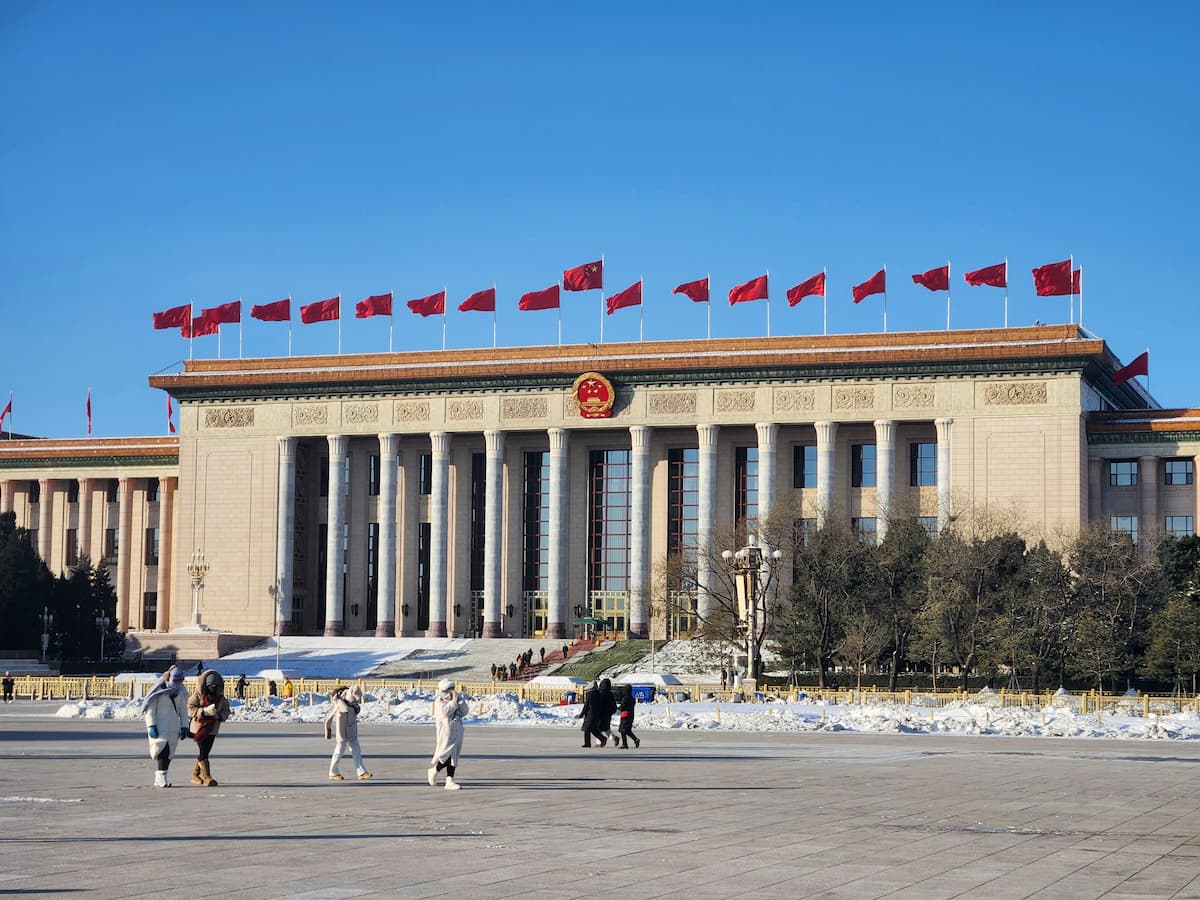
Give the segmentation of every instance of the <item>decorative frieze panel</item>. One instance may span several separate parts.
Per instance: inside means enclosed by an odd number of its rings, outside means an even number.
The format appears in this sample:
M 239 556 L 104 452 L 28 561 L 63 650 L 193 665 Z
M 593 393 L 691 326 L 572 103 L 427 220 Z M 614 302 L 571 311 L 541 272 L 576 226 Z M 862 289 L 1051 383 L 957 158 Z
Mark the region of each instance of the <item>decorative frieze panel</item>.
M 481 420 L 484 416 L 484 407 L 482 399 L 449 400 L 447 415 L 449 420 L 457 421 Z
M 1025 405 L 1046 404 L 1048 400 L 1047 382 L 1024 381 L 985 385 L 984 400 L 987 405 Z
M 795 390 L 778 390 L 774 396 L 774 403 L 775 411 L 780 413 L 791 412 L 811 411 L 815 409 L 816 392 L 813 390 L 797 389 Z
M 511 397 L 502 399 L 501 410 L 502 419 L 545 419 L 548 414 L 548 407 L 545 397 Z
M 362 424 L 379 422 L 379 408 L 377 403 L 348 403 L 343 408 L 343 421 L 352 424 Z
M 428 422 L 431 417 L 430 403 L 426 401 L 396 401 L 394 405 L 394 421 L 399 423 L 420 422 Z
M 933 385 L 902 385 L 895 387 L 893 394 L 893 405 L 898 408 L 930 408 L 935 406 L 936 394 Z
M 204 424 L 206 428 L 230 428 L 253 427 L 255 418 L 253 407 L 227 407 L 216 409 L 209 409 L 205 411 Z
M 853 387 L 851 388 L 835 388 L 833 394 L 833 409 L 869 409 L 875 407 L 875 392 L 873 387 Z
M 692 415 L 696 413 L 697 405 L 697 395 L 693 392 L 651 392 L 648 396 L 647 410 L 650 415 L 658 416 L 677 415 Z
M 755 410 L 755 393 L 751 391 L 718 391 L 715 400 L 715 408 L 718 413 L 749 412 Z
M 324 425 L 328 423 L 328 408 L 323 405 L 305 405 L 293 407 L 293 421 L 295 426 Z

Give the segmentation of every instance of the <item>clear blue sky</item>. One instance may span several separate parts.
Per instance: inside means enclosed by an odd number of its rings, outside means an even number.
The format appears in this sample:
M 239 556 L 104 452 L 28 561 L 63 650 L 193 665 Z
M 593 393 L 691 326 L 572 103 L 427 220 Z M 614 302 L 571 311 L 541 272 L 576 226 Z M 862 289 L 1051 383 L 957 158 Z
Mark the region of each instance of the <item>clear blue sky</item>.
M 1068 299 L 1034 297 L 1030 268 L 1072 255 L 1084 270 L 1084 320 L 1125 362 L 1150 347 L 1151 390 L 1164 406 L 1200 405 L 1196 382 L 1199 82 L 1194 60 L 1200 8 L 1196 3 L 646 3 L 569 4 L 65 3 L 7 1 L 0 5 L 0 109 L 1 407 L 13 390 L 15 430 L 54 438 L 85 434 L 85 392 L 92 387 L 95 436 L 165 434 L 165 400 L 146 377 L 179 367 L 189 347 L 175 332 L 151 330 L 151 313 L 194 300 L 197 309 L 243 297 L 243 355 L 285 355 L 288 327 L 248 320 L 249 305 L 292 295 L 294 305 L 343 294 L 342 352 L 387 350 L 387 319 L 353 320 L 353 302 L 369 294 L 396 291 L 395 349 L 440 348 L 443 322 L 411 315 L 402 302 L 449 286 L 448 347 L 491 346 L 492 316 L 452 310 L 471 291 L 498 284 L 500 345 L 555 343 L 556 314 L 516 311 L 519 294 L 554 284 L 563 268 L 604 256 L 609 293 L 645 276 L 644 336 L 648 339 L 704 337 L 707 311 L 669 290 L 711 271 L 713 336 L 765 335 L 766 303 L 727 304 L 728 287 L 770 269 L 772 335 L 822 331 L 819 299 L 788 309 L 783 290 L 827 266 L 831 333 L 880 330 L 882 297 L 852 305 L 849 288 L 887 264 L 889 331 L 944 328 L 945 297 L 912 284 L 910 275 L 953 260 L 953 327 L 1001 326 L 1003 291 L 963 286 L 962 271 L 1010 259 L 1010 324 L 1068 321 Z M 563 343 L 600 340 L 600 297 L 596 293 L 563 295 Z M 338 327 L 295 322 L 294 354 L 335 353 Z M 627 308 L 604 320 L 605 341 L 638 339 L 639 311 Z M 221 355 L 238 355 L 238 327 L 223 327 Z M 196 357 L 216 357 L 216 337 L 195 340 Z

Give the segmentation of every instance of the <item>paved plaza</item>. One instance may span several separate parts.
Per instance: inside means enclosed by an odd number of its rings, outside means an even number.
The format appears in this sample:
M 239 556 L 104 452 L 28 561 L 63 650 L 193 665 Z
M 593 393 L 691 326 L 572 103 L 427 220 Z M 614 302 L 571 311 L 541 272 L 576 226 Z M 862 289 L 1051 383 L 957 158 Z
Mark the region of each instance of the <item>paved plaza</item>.
M 1200 746 L 1177 743 L 842 734 L 795 735 L 644 731 L 642 750 L 581 749 L 577 730 L 469 725 L 458 793 L 430 788 L 424 781 L 432 727 L 363 726 L 363 744 L 375 781 L 326 781 L 328 745 L 316 726 L 228 724 L 213 749 L 214 789 L 188 785 L 189 755 L 173 765 L 174 788 L 156 791 L 140 722 L 55 719 L 52 706 L 26 703 L 0 708 L 0 895 L 106 898 L 177 896 L 271 897 L 664 898 L 1200 897 Z

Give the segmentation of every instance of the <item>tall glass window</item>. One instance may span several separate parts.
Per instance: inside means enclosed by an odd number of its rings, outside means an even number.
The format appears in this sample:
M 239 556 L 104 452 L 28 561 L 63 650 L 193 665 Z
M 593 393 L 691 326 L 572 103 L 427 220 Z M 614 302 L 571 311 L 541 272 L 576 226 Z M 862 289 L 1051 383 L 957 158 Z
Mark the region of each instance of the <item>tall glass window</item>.
M 378 496 L 380 492 L 380 457 L 377 453 L 369 455 L 368 480 L 368 496 Z
M 856 488 L 867 487 L 874 487 L 876 483 L 876 445 L 872 443 L 851 444 L 851 486 Z
M 1138 462 L 1134 460 L 1115 460 L 1109 462 L 1109 486 L 1133 486 L 1138 484 Z
M 417 618 L 416 627 L 420 630 L 428 629 L 430 622 L 430 572 L 431 550 L 431 524 L 427 522 L 421 522 L 418 527 L 417 568 Z
M 160 549 L 159 545 L 160 537 L 160 532 L 158 528 L 146 528 L 145 533 L 144 564 L 148 566 L 155 566 L 159 564 L 159 557 Z
M 524 482 L 523 550 L 522 591 L 548 591 L 549 575 L 548 549 L 550 537 L 549 532 L 549 451 L 536 451 L 525 453 Z
M 1121 532 L 1129 534 L 1135 545 L 1138 541 L 1138 516 L 1112 516 L 1110 519 L 1110 526 L 1113 531 Z
M 699 458 L 698 448 L 677 448 L 668 450 L 668 554 L 682 554 L 694 560 L 699 535 L 698 514 L 699 492 L 698 488 Z
M 161 500 L 160 487 L 160 482 L 158 478 L 148 478 L 146 485 L 146 496 L 147 502 L 158 502 Z
M 432 453 L 421 453 L 419 461 L 418 486 L 418 493 L 423 496 L 429 496 L 432 492 Z
M 379 524 L 371 521 L 368 525 L 367 538 L 367 592 L 369 608 L 377 615 L 378 603 L 378 573 L 379 551 Z M 371 625 L 375 624 L 372 620 L 375 616 L 368 616 Z
M 80 489 L 79 482 L 73 479 L 67 482 L 67 503 L 77 503 L 79 499 L 79 491 Z
M 157 591 L 148 591 L 143 593 L 142 624 L 142 628 L 146 630 L 157 630 Z
M 482 452 L 473 452 L 471 458 L 470 513 L 469 586 L 472 598 L 471 615 L 471 629 L 474 634 L 482 634 L 483 624 L 483 612 L 482 603 L 479 598 L 484 589 L 484 555 L 486 535 L 486 455 Z
M 605 620 L 607 631 L 623 632 L 626 628 L 630 571 L 630 544 L 631 450 L 591 451 L 589 463 L 590 508 L 588 540 L 589 553 L 588 584 L 592 597 L 594 614 Z
M 812 444 L 793 446 L 793 487 L 797 489 L 808 488 L 815 488 L 817 484 L 817 446 Z
M 758 446 L 735 447 L 735 513 L 737 520 L 748 523 L 748 528 L 758 519 Z
M 937 486 L 937 443 L 927 443 L 923 442 L 910 444 L 910 486 Z
M 1163 465 L 1164 483 L 1168 485 L 1189 485 L 1194 483 L 1194 464 L 1193 460 L 1170 459 L 1172 460 L 1165 460 Z
M 1194 517 L 1186 515 L 1180 515 L 1176 516 L 1168 516 L 1164 517 L 1164 530 L 1167 535 L 1177 538 L 1186 537 L 1194 534 Z

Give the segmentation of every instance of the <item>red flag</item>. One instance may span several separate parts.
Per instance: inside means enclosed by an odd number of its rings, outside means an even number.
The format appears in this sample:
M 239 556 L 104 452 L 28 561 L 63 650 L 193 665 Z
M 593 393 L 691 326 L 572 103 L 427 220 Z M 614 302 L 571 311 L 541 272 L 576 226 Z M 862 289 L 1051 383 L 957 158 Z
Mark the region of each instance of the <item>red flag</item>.
M 219 322 L 203 313 L 201 315 L 193 318 L 191 322 L 182 326 L 181 331 L 182 336 L 186 338 L 191 338 L 215 334 L 219 332 Z
M 968 285 L 979 286 L 991 286 L 1007 288 L 1007 262 L 964 273 L 964 280 Z
M 166 397 L 168 424 L 169 433 L 173 434 L 176 433 L 176 429 L 172 419 L 173 412 L 172 409 L 171 397 L 168 393 Z
M 786 295 L 790 306 L 796 306 L 804 297 L 812 295 L 826 296 L 826 273 L 822 272 L 815 275 L 792 288 L 787 290 Z
M 1148 350 L 1147 350 L 1134 359 L 1127 365 L 1117 370 L 1113 378 L 1113 382 L 1114 386 L 1118 386 L 1136 376 L 1148 376 Z
M 408 308 L 414 313 L 424 317 L 432 315 L 444 315 L 445 311 L 446 290 L 421 298 L 407 301 Z
M 557 284 L 543 290 L 526 293 L 519 300 L 519 309 L 524 311 L 560 308 L 560 295 L 559 288 Z
M 1037 296 L 1054 296 L 1071 295 L 1073 287 L 1073 281 L 1071 267 L 1070 259 L 1045 265 L 1032 270 Z
M 300 307 L 301 323 L 308 324 L 325 321 L 334 321 L 340 319 L 340 294 L 338 296 L 324 300 L 311 303 Z
M 682 294 L 688 297 L 694 302 L 708 302 L 710 294 L 709 291 L 709 277 L 702 279 L 678 285 L 672 292 L 674 294 Z
M 12 398 L 10 393 L 10 398 L 3 410 L 0 410 L 0 431 L 2 431 L 4 419 L 10 414 L 12 413 Z
M 1081 268 L 1075 270 L 1072 274 L 1072 293 L 1075 295 L 1082 295 L 1081 278 Z
M 86 406 L 87 428 L 87 432 L 90 436 L 92 432 L 92 420 L 91 397 L 90 387 L 87 393 Z
M 290 297 L 281 300 L 261 305 L 253 305 L 251 312 L 251 317 L 263 321 L 290 321 Z
M 868 296 L 886 292 L 886 269 L 882 269 L 865 282 L 852 286 L 852 293 L 854 302 L 859 303 Z
M 642 305 L 642 282 L 640 281 L 606 299 L 607 309 L 607 314 L 612 315 L 617 309 Z
M 949 291 L 950 266 L 945 266 L 933 269 L 920 274 L 914 274 L 912 278 L 914 283 L 921 285 L 932 291 Z
M 496 311 L 496 292 L 495 288 L 478 291 L 472 294 L 459 304 L 458 310 L 463 312 L 472 311 Z
M 157 330 L 180 327 L 190 322 L 191 318 L 191 303 L 158 312 L 153 313 L 153 328 Z
M 731 305 L 738 303 L 768 298 L 768 276 L 764 274 L 731 289 L 729 293 L 729 301 Z
M 583 291 L 603 288 L 603 259 L 568 269 L 563 272 L 563 289 L 569 291 Z
M 392 292 L 379 295 L 371 295 L 356 304 L 356 318 L 363 319 L 379 315 L 392 316 L 392 305 L 393 297 Z
M 241 323 L 241 300 L 227 303 L 203 310 L 202 315 L 206 318 L 219 324 L 234 323 Z

